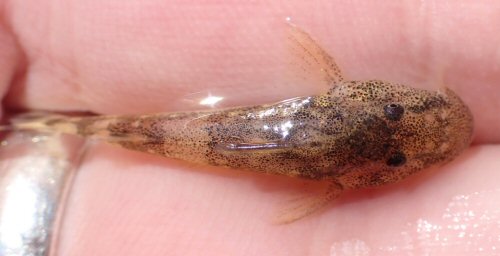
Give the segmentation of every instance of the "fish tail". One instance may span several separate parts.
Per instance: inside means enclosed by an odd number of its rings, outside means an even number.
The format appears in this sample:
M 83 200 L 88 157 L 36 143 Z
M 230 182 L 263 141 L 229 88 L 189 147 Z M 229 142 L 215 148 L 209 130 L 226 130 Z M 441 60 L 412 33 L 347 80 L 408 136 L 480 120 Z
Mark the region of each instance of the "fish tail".
M 44 112 L 31 112 L 29 113 L 21 114 L 12 118 L 9 125 L 3 126 L 0 127 L 0 131 L 4 130 L 5 131 L 11 130 L 12 131 L 18 130 L 25 131 L 34 131 L 50 133 L 56 133 L 77 134 L 77 126 L 75 121 L 70 117 L 62 115 Z

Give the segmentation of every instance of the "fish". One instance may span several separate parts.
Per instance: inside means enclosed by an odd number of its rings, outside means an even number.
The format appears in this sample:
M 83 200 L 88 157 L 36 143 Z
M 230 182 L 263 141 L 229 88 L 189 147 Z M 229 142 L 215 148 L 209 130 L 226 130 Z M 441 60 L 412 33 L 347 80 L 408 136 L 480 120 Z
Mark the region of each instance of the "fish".
M 71 116 L 54 113 L 28 113 L 12 118 L 10 125 L 13 130 L 27 130 L 50 133 L 71 134 L 115 144 L 124 148 L 203 165 L 217 166 L 274 175 L 280 175 L 303 179 L 329 182 L 326 191 L 315 199 L 292 209 L 282 217 L 284 223 L 290 223 L 311 214 L 338 197 L 347 190 L 379 186 L 397 182 L 430 167 L 444 164 L 454 159 L 471 144 L 473 132 L 473 117 L 470 110 L 457 94 L 445 87 L 435 91 L 420 89 L 401 84 L 378 80 L 346 80 L 333 58 L 308 33 L 293 25 L 289 25 L 288 34 L 293 46 L 321 81 L 330 86 L 326 92 L 316 95 L 293 98 L 270 104 L 184 112 L 122 115 Z

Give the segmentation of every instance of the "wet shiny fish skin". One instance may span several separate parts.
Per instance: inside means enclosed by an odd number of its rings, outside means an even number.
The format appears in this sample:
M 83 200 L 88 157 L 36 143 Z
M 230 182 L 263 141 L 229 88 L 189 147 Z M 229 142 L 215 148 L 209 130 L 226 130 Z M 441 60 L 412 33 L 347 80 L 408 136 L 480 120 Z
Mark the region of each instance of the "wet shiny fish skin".
M 201 164 L 228 167 L 316 180 L 335 180 L 346 188 L 373 186 L 396 181 L 427 167 L 449 161 L 469 145 L 472 131 L 472 118 L 467 108 L 451 90 L 446 89 L 434 92 L 375 80 L 342 82 L 324 95 L 296 98 L 274 104 L 212 111 L 122 116 L 69 117 L 54 116 L 43 121 L 49 129 L 103 140 L 130 149 Z M 385 108 L 391 105 L 403 107 L 404 112 L 398 120 L 391 118 Z M 392 158 L 400 158 L 398 163 Z
M 332 184 L 324 196 L 312 202 L 287 218 L 286 223 L 311 213 L 329 201 L 339 196 L 342 190 L 375 186 L 396 182 L 428 167 L 445 163 L 452 160 L 470 144 L 473 130 L 473 118 L 468 108 L 454 92 L 446 88 L 435 91 L 425 90 L 378 80 L 360 81 L 346 81 L 332 58 L 308 35 L 298 28 L 290 26 L 290 38 L 302 55 L 319 68 L 323 80 L 331 86 L 323 95 L 295 98 L 273 104 L 205 111 L 143 115 L 74 117 L 55 115 L 29 115 L 13 120 L 13 126 L 18 129 L 29 129 L 50 132 L 68 133 L 101 140 L 133 150 L 145 152 L 195 163 L 316 180 L 328 180 Z

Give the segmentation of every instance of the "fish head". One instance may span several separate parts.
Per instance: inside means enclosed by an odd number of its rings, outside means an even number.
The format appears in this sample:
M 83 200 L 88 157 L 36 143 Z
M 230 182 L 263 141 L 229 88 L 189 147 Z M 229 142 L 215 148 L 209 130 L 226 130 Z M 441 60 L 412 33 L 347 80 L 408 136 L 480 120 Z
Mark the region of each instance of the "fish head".
M 363 187 L 369 185 L 379 185 L 397 181 L 428 167 L 443 164 L 450 161 L 463 151 L 471 143 L 473 131 L 473 118 L 469 109 L 461 99 L 452 90 L 445 88 L 435 91 L 414 88 L 399 84 L 388 83 L 383 81 L 373 80 L 369 81 L 355 81 L 345 82 L 330 91 L 330 96 L 344 109 L 352 109 L 349 135 L 344 139 L 343 143 L 352 161 L 342 177 L 344 185 L 348 187 Z

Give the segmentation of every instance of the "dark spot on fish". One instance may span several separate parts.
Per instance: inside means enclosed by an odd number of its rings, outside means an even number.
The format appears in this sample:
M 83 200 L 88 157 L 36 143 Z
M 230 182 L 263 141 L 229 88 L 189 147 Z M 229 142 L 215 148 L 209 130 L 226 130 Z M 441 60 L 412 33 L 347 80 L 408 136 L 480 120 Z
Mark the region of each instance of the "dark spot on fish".
M 422 103 L 418 105 L 412 106 L 408 108 L 411 112 L 416 113 L 422 113 L 428 110 L 435 108 L 440 108 L 449 104 L 446 101 L 442 96 L 438 96 L 434 97 L 430 97 L 425 99 Z
M 391 139 L 394 132 L 387 124 L 385 120 L 374 115 L 372 115 L 364 118 L 362 125 L 359 126 L 357 130 L 353 131 L 351 135 L 347 137 L 345 142 L 341 142 L 352 154 L 352 156 L 357 156 L 351 160 L 354 163 L 362 159 L 366 159 L 376 161 L 384 159 L 390 148 Z

